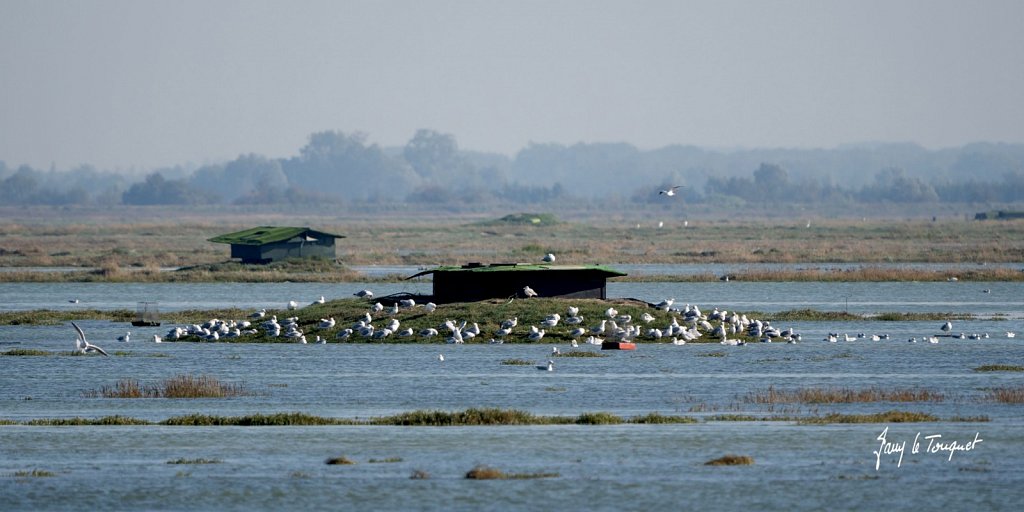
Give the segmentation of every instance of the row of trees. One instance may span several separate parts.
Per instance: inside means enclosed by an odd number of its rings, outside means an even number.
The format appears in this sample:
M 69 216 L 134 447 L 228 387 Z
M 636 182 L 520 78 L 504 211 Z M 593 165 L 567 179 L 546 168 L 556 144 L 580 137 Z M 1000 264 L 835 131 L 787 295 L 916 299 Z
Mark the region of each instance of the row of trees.
M 367 142 L 366 134 L 329 131 L 314 133 L 294 157 L 273 159 L 253 154 L 240 156 L 230 162 L 188 170 L 180 168 L 160 169 L 135 179 L 85 166 L 69 171 L 40 171 L 24 166 L 12 170 L 0 161 L 0 204 L 217 204 L 378 203 L 467 204 L 491 202 L 540 203 L 567 199 L 666 200 L 656 194 L 659 187 L 687 184 L 679 193 L 686 202 L 721 202 L 744 204 L 783 201 L 808 204 L 848 201 L 875 203 L 961 202 L 966 203 L 1010 203 L 1024 201 L 1024 146 L 980 144 L 953 150 L 930 151 L 908 145 L 811 150 L 761 150 L 717 152 L 679 145 L 645 152 L 627 144 L 531 144 L 513 157 L 460 150 L 453 135 L 422 129 L 404 147 L 387 149 Z

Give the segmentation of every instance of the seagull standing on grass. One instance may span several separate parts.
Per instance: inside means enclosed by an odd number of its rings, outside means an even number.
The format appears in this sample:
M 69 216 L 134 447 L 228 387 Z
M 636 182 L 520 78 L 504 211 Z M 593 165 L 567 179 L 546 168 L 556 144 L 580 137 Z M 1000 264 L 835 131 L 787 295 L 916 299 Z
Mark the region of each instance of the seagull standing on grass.
M 523 291 L 524 296 L 528 298 L 537 296 L 538 294 L 532 288 L 528 286 L 524 286 Z
M 109 355 L 101 348 L 88 342 L 85 337 L 83 330 L 78 325 L 71 321 L 71 324 L 77 332 L 78 336 L 76 343 L 76 353 L 85 353 L 94 352 L 99 353 L 105 356 Z
M 551 263 L 555 262 L 556 258 L 554 254 L 550 253 L 547 253 L 542 259 L 543 261 L 547 263 Z

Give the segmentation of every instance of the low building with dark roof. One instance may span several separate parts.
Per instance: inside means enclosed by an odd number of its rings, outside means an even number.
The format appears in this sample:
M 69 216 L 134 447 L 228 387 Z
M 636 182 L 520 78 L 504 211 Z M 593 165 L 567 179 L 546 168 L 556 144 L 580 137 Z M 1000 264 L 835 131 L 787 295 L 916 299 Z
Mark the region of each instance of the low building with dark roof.
M 433 275 L 433 301 L 442 303 L 478 301 L 499 298 L 524 297 L 523 289 L 528 286 L 540 297 L 607 299 L 607 278 L 628 275 L 599 265 L 557 265 L 514 263 L 483 264 L 471 263 L 460 267 L 444 266 L 419 272 L 407 279 L 428 275 Z
M 335 259 L 335 239 L 345 237 L 312 229 L 308 227 L 285 227 L 261 226 L 245 230 L 221 235 L 208 239 L 209 242 L 231 244 L 230 258 L 240 258 L 243 263 L 267 263 L 288 258 L 320 258 Z

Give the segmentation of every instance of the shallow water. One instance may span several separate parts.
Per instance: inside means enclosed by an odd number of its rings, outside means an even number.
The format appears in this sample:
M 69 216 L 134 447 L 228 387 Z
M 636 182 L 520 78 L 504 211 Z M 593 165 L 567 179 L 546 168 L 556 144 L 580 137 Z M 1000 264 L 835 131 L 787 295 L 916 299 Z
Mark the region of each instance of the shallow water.
M 805 341 L 799 344 L 703 345 L 641 345 L 636 352 L 605 352 L 602 358 L 556 358 L 554 373 L 500 363 L 509 358 L 545 363 L 552 345 L 197 344 L 147 342 L 168 328 L 132 328 L 133 343 L 113 342 L 127 324 L 95 320 L 81 323 L 91 340 L 123 356 L 0 356 L 0 418 L 11 420 L 122 415 L 155 421 L 191 413 L 228 415 L 295 411 L 331 417 L 364 418 L 420 409 L 515 408 L 546 416 L 604 411 L 627 417 L 655 412 L 695 417 L 701 423 L 676 425 L 480 427 L 60 427 L 0 426 L 0 506 L 3 510 L 344 508 L 493 510 L 564 509 L 922 509 L 1016 509 L 1024 493 L 1024 406 L 988 400 L 989 388 L 1024 386 L 1024 372 L 973 372 L 980 364 L 1024 364 L 1021 341 L 1004 337 L 1008 329 L 1024 334 L 1024 289 L 1020 283 L 841 283 L 724 283 L 616 283 L 608 292 L 652 301 L 671 296 L 712 309 L 773 311 L 806 307 L 825 310 L 982 312 L 983 319 L 956 322 L 957 329 L 992 334 L 982 341 L 942 338 L 938 344 L 906 343 L 907 337 L 938 333 L 938 322 L 794 322 Z M 132 285 L 38 285 L 0 284 L 0 304 L 7 309 L 29 309 L 41 301 L 101 309 L 134 307 L 134 301 L 155 297 L 166 307 L 280 307 L 290 299 L 350 296 L 360 284 Z M 105 399 L 86 396 L 127 377 L 149 385 L 183 373 L 204 374 L 242 385 L 250 394 L 230 399 Z M 780 390 L 814 387 L 927 389 L 942 395 L 942 401 L 819 405 L 751 403 L 770 386 Z M 932 423 L 807 426 L 786 422 L 704 422 L 714 414 L 749 414 L 757 417 L 879 412 L 893 410 L 929 412 L 944 420 Z M 0 349 L 35 348 L 63 354 L 72 348 L 73 330 L 62 326 L 0 326 Z M 944 453 L 908 453 L 917 434 L 965 443 L 979 436 L 984 441 L 948 460 Z M 463 474 L 480 463 L 512 473 L 558 473 L 556 478 L 471 482 Z M 890 333 L 891 341 L 822 342 L 827 332 Z M 905 459 L 874 455 L 886 426 L 888 439 L 907 442 Z M 730 453 L 753 456 L 753 466 L 709 467 L 703 462 Z M 343 455 L 358 462 L 351 466 L 327 466 L 324 459 Z M 215 464 L 167 464 L 179 458 L 221 460 Z M 15 471 L 53 471 L 51 477 L 15 477 Z M 956 417 L 980 417 L 989 422 L 948 421 Z M 409 479 L 416 469 L 430 473 L 426 480 Z M 76 305 L 65 303 L 68 296 L 88 298 Z

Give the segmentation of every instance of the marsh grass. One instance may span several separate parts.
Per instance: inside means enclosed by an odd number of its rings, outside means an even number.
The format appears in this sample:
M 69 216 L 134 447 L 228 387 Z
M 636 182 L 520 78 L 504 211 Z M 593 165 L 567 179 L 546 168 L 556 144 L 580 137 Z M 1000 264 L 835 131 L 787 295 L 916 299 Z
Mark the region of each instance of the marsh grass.
M 1001 387 L 989 389 L 987 393 L 988 399 L 997 402 L 1011 404 L 1019 404 L 1024 403 L 1024 386 L 1018 386 L 1014 387 Z
M 523 366 L 528 366 L 536 364 L 532 361 L 516 358 L 511 359 L 506 359 L 501 362 L 502 365 Z
M 557 473 L 506 473 L 498 469 L 484 465 L 477 465 L 465 474 L 465 479 L 486 480 L 532 479 L 547 478 L 556 478 L 561 475 Z
M 367 461 L 369 463 L 394 463 L 403 462 L 403 458 L 399 457 L 390 457 L 388 458 L 380 459 L 372 458 Z
M 355 465 L 356 462 L 344 456 L 340 456 L 336 457 L 333 457 L 326 459 L 325 464 L 330 465 Z
M 35 349 L 11 349 L 6 351 L 0 352 L 0 356 L 49 356 L 54 354 L 48 351 L 41 350 Z
M 198 414 L 172 417 L 161 422 L 162 425 L 177 426 L 315 426 L 338 425 L 348 425 L 359 424 L 354 420 L 328 418 L 301 413 L 278 413 L 276 414 L 257 414 L 233 417 L 227 416 L 217 416 Z
M 749 456 L 727 454 L 727 455 L 705 462 L 704 465 L 711 466 L 723 466 L 746 465 L 750 465 L 754 464 L 754 459 Z
M 607 354 L 590 351 L 576 350 L 572 350 L 564 353 L 553 354 L 554 357 L 563 357 L 586 358 L 592 358 L 611 357 Z
M 831 413 L 824 416 L 805 418 L 798 421 L 802 424 L 815 425 L 838 423 L 901 423 L 934 422 L 940 421 L 939 418 L 931 414 L 919 412 L 893 411 L 870 414 L 849 414 Z
M 804 388 L 793 390 L 779 390 L 770 385 L 767 390 L 748 393 L 743 399 L 744 403 L 767 404 L 794 403 L 823 404 L 847 403 L 890 402 L 941 402 L 944 398 L 943 394 L 923 389 L 894 389 L 888 390 L 875 387 L 861 389 L 839 388 Z
M 106 398 L 227 398 L 247 395 L 247 391 L 242 385 L 223 383 L 213 377 L 204 375 L 196 376 L 185 374 L 166 379 L 158 385 L 142 385 L 135 379 L 121 379 L 113 387 L 107 386 L 102 387 L 99 391 L 86 393 L 87 397 L 93 398 L 99 396 Z
M 713 351 L 715 352 L 710 352 L 695 354 L 699 357 L 726 357 L 728 353 L 721 351 Z
M 646 415 L 635 417 L 630 420 L 630 423 L 639 424 L 677 424 L 698 423 L 698 420 L 691 417 L 683 416 L 668 416 L 653 412 Z
M 1012 372 L 1024 372 L 1024 366 L 1015 365 L 997 364 L 993 364 L 991 365 L 985 365 L 978 367 L 974 368 L 974 371 L 979 372 L 997 372 L 1001 371 Z
M 37 469 L 32 469 L 34 470 L 26 471 L 24 470 L 15 472 L 11 475 L 17 478 L 39 478 L 52 477 L 56 476 L 56 473 L 47 470 Z
M 154 425 L 149 421 L 124 416 L 116 415 L 92 419 L 79 417 L 69 418 L 48 418 L 29 420 L 23 424 L 33 426 L 131 426 Z
M 218 464 L 222 463 L 221 459 L 216 459 L 196 458 L 194 459 L 180 458 L 176 459 L 167 461 L 167 464 L 178 465 L 184 464 L 187 465 L 195 465 Z
M 575 424 L 582 425 L 611 425 L 620 424 L 624 422 L 623 418 L 613 414 L 605 412 L 596 412 L 592 413 L 584 413 L 579 415 L 574 422 Z

